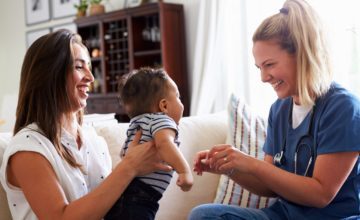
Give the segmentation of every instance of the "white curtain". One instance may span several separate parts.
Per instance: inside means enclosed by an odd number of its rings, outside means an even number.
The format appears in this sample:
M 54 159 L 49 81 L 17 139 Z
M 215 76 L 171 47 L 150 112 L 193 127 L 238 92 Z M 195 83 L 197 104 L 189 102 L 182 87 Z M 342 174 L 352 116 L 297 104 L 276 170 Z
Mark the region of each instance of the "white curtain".
M 246 44 L 240 43 L 245 41 L 244 36 L 244 25 L 240 25 L 244 22 L 244 13 L 240 13 L 244 10 L 244 1 L 234 0 L 213 0 L 209 1 L 203 0 L 200 1 L 194 60 L 192 75 L 192 92 L 191 115 L 199 115 L 219 111 L 225 109 L 228 99 L 230 93 L 235 90 L 238 85 L 243 88 L 238 92 L 244 95 L 243 92 L 248 91 L 247 77 L 246 70 L 246 50 L 248 50 Z M 228 13 L 231 11 L 236 11 L 236 13 Z
M 263 115 L 267 115 L 269 106 L 274 100 L 275 95 L 269 86 L 261 83 L 259 71 L 255 68 L 251 50 L 252 46 L 251 36 L 255 29 L 264 18 L 278 10 L 281 5 L 281 1 L 256 0 L 200 0 L 197 30 L 192 75 L 192 92 L 191 115 L 197 115 L 211 113 L 226 109 L 230 93 L 233 93 L 242 98 L 246 102 L 252 105 L 257 112 Z
M 334 79 L 353 92 L 360 97 L 360 12 L 359 14 L 360 6 L 360 0 L 354 0 L 333 1 L 319 0 L 312 0 L 314 6 L 319 13 L 325 25 L 325 28 L 330 46 L 330 55 L 331 55 L 334 73 Z
M 251 36 L 263 19 L 279 11 L 283 4 L 284 0 L 200 0 L 192 73 L 192 92 L 191 115 L 197 115 L 210 113 L 225 109 L 229 95 L 232 92 L 243 98 L 256 111 L 262 115 L 267 116 L 270 105 L 276 98 L 276 94 L 269 85 L 261 82 L 259 70 L 255 68 L 251 50 L 252 46 Z M 360 0 L 329 1 L 325 0 L 308 0 L 323 19 L 330 45 L 330 50 L 334 68 L 334 79 L 360 96 L 360 13 L 358 13 L 360 6 Z

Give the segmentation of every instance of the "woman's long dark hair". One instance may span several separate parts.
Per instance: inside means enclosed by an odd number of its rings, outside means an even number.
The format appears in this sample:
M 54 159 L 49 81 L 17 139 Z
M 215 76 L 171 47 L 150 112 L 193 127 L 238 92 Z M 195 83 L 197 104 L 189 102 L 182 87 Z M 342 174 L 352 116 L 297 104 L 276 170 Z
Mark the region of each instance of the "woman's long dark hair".
M 64 29 L 42 36 L 31 45 L 26 54 L 23 63 L 21 71 L 20 86 L 18 103 L 16 113 L 16 120 L 14 130 L 14 135 L 23 128 L 32 123 L 36 123 L 42 134 L 52 142 L 60 156 L 68 162 L 71 166 L 81 168 L 69 151 L 61 144 L 61 131 L 62 127 L 61 120 L 71 114 L 71 104 L 69 96 L 66 86 L 67 84 L 68 74 L 72 74 L 74 70 L 72 44 L 78 44 L 84 47 L 80 36 Z M 79 112 L 77 117 L 80 124 L 82 123 L 82 112 Z

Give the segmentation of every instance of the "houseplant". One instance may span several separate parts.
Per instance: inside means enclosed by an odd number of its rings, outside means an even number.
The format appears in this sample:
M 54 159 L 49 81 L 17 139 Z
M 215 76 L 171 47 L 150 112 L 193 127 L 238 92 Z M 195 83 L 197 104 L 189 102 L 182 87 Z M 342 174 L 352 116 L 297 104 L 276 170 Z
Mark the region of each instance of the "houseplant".
M 82 17 L 86 15 L 86 11 L 88 7 L 88 0 L 80 0 L 80 3 L 78 4 L 74 4 L 74 6 L 77 10 L 77 17 Z
M 90 0 L 90 7 L 89 14 L 92 15 L 96 15 L 101 14 L 105 12 L 105 8 L 104 5 L 101 4 L 102 0 Z

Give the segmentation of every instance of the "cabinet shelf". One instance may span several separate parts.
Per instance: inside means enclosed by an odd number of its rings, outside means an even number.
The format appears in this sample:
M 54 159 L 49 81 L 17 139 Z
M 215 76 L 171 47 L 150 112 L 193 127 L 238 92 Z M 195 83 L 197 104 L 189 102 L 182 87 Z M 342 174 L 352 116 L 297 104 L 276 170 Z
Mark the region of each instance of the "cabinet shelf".
M 160 50 L 156 50 L 140 51 L 134 52 L 134 56 L 137 57 L 145 56 L 156 55 L 161 55 L 161 50 L 159 49 Z
M 95 81 L 92 86 L 92 91 L 88 100 L 87 113 L 111 113 L 124 114 L 123 108 L 119 104 L 116 97 L 118 91 L 117 84 L 122 75 L 139 68 L 147 66 L 156 68 L 160 67 L 165 69 L 172 79 L 177 83 L 184 107 L 184 117 L 189 114 L 190 102 L 188 91 L 188 81 L 186 57 L 186 50 L 183 6 L 179 4 L 165 3 L 161 1 L 155 3 L 150 3 L 135 7 L 105 13 L 101 15 L 75 19 L 78 32 L 81 36 L 90 53 L 93 57 L 91 59 Z
M 101 62 L 103 58 L 104 57 L 99 57 L 101 56 L 97 57 L 93 57 L 91 58 L 91 62 Z
M 127 43 L 128 39 L 126 38 L 120 38 L 118 39 L 109 39 L 105 41 L 109 44 L 114 43 L 124 43 L 122 42 Z

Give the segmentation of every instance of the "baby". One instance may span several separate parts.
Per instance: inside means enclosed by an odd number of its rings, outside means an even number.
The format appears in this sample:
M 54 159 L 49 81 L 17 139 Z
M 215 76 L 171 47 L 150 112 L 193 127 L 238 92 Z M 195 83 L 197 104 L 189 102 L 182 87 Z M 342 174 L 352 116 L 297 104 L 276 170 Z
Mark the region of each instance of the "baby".
M 193 183 L 193 177 L 190 168 L 188 164 L 179 150 L 178 133 L 177 127 L 180 119 L 183 113 L 183 105 L 180 100 L 179 92 L 176 84 L 167 74 L 164 70 L 160 69 L 143 68 L 129 74 L 120 82 L 119 87 L 120 99 L 130 120 L 130 124 L 127 133 L 127 139 L 122 150 L 122 156 L 124 156 L 137 131 L 141 129 L 142 135 L 139 143 L 153 140 L 161 158 L 164 162 L 170 165 L 178 174 L 177 185 L 184 191 L 189 191 Z M 120 198 L 106 215 L 104 219 L 150 220 L 154 219 L 159 206 L 158 202 L 171 180 L 173 172 L 167 172 L 159 171 L 143 176 L 139 176 L 133 180 Z

